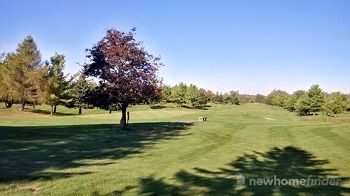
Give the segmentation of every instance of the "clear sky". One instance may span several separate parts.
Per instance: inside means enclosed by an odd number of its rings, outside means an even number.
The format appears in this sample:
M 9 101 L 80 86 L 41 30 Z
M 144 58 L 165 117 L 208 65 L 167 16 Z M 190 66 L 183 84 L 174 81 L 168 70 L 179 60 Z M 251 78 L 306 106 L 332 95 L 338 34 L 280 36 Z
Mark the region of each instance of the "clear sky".
M 0 0 L 0 52 L 13 51 L 26 35 L 32 35 L 46 60 L 56 52 L 65 54 L 67 58 L 67 72 L 77 72 L 85 60 L 85 49 L 89 48 L 104 36 L 106 29 L 113 27 L 126 32 L 133 27 L 137 27 L 137 39 L 144 42 L 144 46 L 155 55 L 161 55 L 165 66 L 160 69 L 160 76 L 164 78 L 164 83 L 172 85 L 181 81 L 216 91 L 238 90 L 242 93 L 267 93 L 274 89 L 281 89 L 291 92 L 298 89 L 306 89 L 317 82 L 325 91 L 341 91 L 350 94 L 350 0 L 344 0 L 244 0 L 239 1 L 231 0 L 224 1 L 216 0 L 161 0 L 109 0 L 62 0 L 58 1 L 36 0 Z

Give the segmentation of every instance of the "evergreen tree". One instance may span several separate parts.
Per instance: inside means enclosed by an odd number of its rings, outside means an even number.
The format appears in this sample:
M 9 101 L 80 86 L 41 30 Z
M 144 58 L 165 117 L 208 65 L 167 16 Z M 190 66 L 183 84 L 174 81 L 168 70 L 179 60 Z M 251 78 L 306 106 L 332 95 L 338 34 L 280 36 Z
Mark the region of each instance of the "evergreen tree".
M 51 115 L 56 112 L 56 107 L 61 104 L 64 105 L 66 104 L 69 98 L 69 93 L 68 95 L 69 87 L 69 82 L 66 80 L 67 76 L 65 76 L 63 72 L 65 65 L 65 59 L 64 55 L 61 55 L 57 54 L 50 58 L 50 63 L 48 63 L 48 71 L 46 76 L 47 80 L 47 84 L 45 90 L 45 103 L 51 106 Z
M 310 99 L 310 112 L 314 112 L 312 113 L 315 114 L 315 112 L 320 112 L 325 101 L 324 98 L 324 93 L 320 87 L 318 86 L 320 85 L 312 85 L 310 89 L 309 89 L 307 93 Z
M 298 111 L 299 115 L 309 115 L 310 113 L 310 105 L 311 101 L 310 98 L 307 93 L 306 93 L 301 96 L 300 96 L 295 105 L 295 109 Z
M 322 109 L 326 115 L 333 116 L 331 115 L 335 116 L 338 114 L 342 113 L 347 110 L 348 102 L 347 97 L 343 94 L 339 92 L 335 92 L 335 93 L 330 94 L 327 98 L 325 103 Z
M 15 53 L 11 53 L 7 55 L 3 68 L 2 73 L 3 81 L 7 87 L 7 93 L 11 100 L 21 103 L 22 106 L 21 109 L 23 111 L 26 103 L 32 103 L 34 106 L 40 100 L 41 96 L 39 79 L 42 78 L 42 71 L 41 60 L 41 56 L 39 51 L 32 37 L 28 36 L 20 43 Z
M 0 54 L 0 101 L 1 101 L 5 103 L 5 107 L 8 108 L 12 107 L 12 106 L 13 100 L 12 102 L 11 97 L 9 93 L 9 89 L 5 81 L 5 61 L 5 54 Z
M 266 99 L 266 103 L 271 105 L 278 106 L 285 108 L 287 107 L 289 94 L 287 92 L 280 90 L 274 90 L 268 95 L 267 95 Z
M 296 90 L 298 91 L 293 92 L 293 94 L 286 97 L 285 103 L 285 107 L 284 108 L 291 112 L 295 111 L 296 109 L 296 104 L 299 98 L 304 94 L 305 94 L 305 91 L 301 90 Z
M 171 102 L 171 94 L 172 88 L 170 86 L 166 85 L 164 85 L 162 89 L 162 96 L 161 101 L 166 102 Z
M 71 95 L 73 98 L 72 102 L 75 107 L 78 107 L 79 111 L 77 112 L 80 114 L 82 114 L 82 108 L 88 107 L 87 97 L 89 92 L 96 87 L 96 85 L 93 81 L 89 80 L 87 80 L 86 76 L 82 73 L 80 73 L 77 77 L 76 81 L 73 82 L 73 86 L 70 92 L 71 92 Z

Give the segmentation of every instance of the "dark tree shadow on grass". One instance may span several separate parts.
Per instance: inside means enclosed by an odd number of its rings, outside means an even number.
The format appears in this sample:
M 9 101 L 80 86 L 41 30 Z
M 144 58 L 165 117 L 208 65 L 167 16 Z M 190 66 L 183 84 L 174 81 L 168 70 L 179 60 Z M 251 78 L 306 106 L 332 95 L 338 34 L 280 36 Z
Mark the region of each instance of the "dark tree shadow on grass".
M 193 189 L 197 189 L 203 190 L 202 194 L 207 195 L 301 195 L 341 195 L 350 193 L 350 189 L 342 186 L 350 178 L 340 177 L 335 169 L 326 169 L 324 166 L 329 163 L 327 160 L 320 160 L 310 153 L 304 150 L 290 146 L 282 148 L 273 148 L 264 153 L 256 152 L 252 154 L 245 154 L 229 164 L 227 166 L 214 171 L 199 168 L 195 168 L 194 172 L 180 171 L 176 173 L 175 178 L 179 185 L 170 184 L 162 178 L 156 179 L 152 176 L 140 180 L 140 184 L 141 194 L 150 195 L 194 195 Z M 279 184 L 273 185 L 259 185 L 249 184 L 250 179 L 271 179 L 275 177 L 279 179 L 306 179 L 309 177 L 313 179 L 326 178 L 331 178 L 335 180 L 340 180 L 341 182 L 337 184 L 325 185 L 310 184 L 306 186 L 295 184 L 283 185 Z M 237 185 L 237 179 L 242 176 L 245 177 L 245 185 Z
M 144 152 L 149 146 L 162 140 L 179 138 L 187 134 L 180 131 L 187 129 L 192 123 L 170 122 L 153 122 L 151 123 L 134 123 L 130 125 L 129 130 L 124 131 L 120 130 L 118 125 L 106 124 L 77 125 L 55 126 L 30 126 L 22 127 L 0 126 L 0 182 L 25 181 L 39 179 L 52 179 L 69 177 L 73 175 L 83 175 L 89 172 L 77 173 L 47 172 L 46 169 L 53 169 L 57 170 L 97 164 L 101 165 L 110 163 L 86 163 L 90 160 L 111 159 L 111 163 L 115 160 L 121 159 L 131 155 Z
M 32 110 L 34 109 L 30 109 L 25 111 L 30 112 L 40 114 L 50 115 L 51 113 L 52 112 L 48 110 L 36 109 Z M 75 113 L 67 113 L 57 112 L 52 115 L 59 116 L 68 116 L 79 115 L 77 111 L 75 115 Z

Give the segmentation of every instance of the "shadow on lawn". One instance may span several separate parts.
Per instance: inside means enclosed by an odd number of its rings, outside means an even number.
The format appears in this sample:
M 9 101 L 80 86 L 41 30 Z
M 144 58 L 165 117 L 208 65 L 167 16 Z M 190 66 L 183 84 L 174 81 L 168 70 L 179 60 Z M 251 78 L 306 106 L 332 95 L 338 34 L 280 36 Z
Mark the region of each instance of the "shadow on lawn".
M 214 171 L 198 168 L 194 168 L 194 172 L 181 171 L 177 172 L 174 178 L 178 185 L 167 183 L 164 178 L 157 179 L 152 176 L 140 180 L 139 185 L 141 190 L 140 194 L 151 195 L 195 195 L 194 189 L 201 189 L 205 195 L 271 195 L 275 194 L 280 195 L 296 195 L 300 194 L 311 195 L 338 195 L 350 193 L 350 189 L 341 185 L 350 178 L 343 178 L 338 175 L 335 169 L 325 169 L 323 166 L 329 163 L 327 160 L 320 160 L 310 153 L 304 150 L 291 146 L 281 148 L 273 148 L 264 153 L 256 152 L 252 154 L 246 154 L 240 157 L 223 168 Z M 327 185 L 319 186 L 315 185 L 305 186 L 296 186 L 290 185 L 280 186 L 266 185 L 254 186 L 248 184 L 249 179 L 255 179 L 259 178 L 266 179 L 270 179 L 274 177 L 281 179 L 307 179 L 309 176 L 314 179 L 331 177 L 334 179 L 340 179 L 342 183 L 335 185 Z M 245 177 L 245 185 L 237 186 L 237 178 L 240 174 Z M 121 191 L 117 191 L 111 194 L 121 194 Z
M 32 110 L 32 109 L 30 110 L 26 110 L 26 111 L 34 113 L 41 114 L 50 115 L 51 113 L 52 112 L 48 110 L 36 109 Z M 52 115 L 59 116 L 66 116 L 79 115 L 77 111 L 75 115 L 75 113 L 67 113 L 57 112 Z
M 57 169 L 73 168 L 85 165 L 93 165 L 93 163 L 80 162 L 86 160 L 110 159 L 114 160 L 123 158 L 133 154 L 142 153 L 148 146 L 153 144 L 160 140 L 175 138 L 186 135 L 180 131 L 186 129 L 193 124 L 190 123 L 170 122 L 155 122 L 153 123 L 136 123 L 130 124 L 129 130 L 124 131 L 120 130 L 117 125 L 105 124 L 54 126 L 32 126 L 20 127 L 0 126 L 0 182 L 10 182 L 16 180 L 32 180 L 40 178 L 47 179 L 51 179 L 68 177 L 74 175 L 81 175 L 89 173 L 76 173 L 48 172 L 44 170 L 52 168 Z

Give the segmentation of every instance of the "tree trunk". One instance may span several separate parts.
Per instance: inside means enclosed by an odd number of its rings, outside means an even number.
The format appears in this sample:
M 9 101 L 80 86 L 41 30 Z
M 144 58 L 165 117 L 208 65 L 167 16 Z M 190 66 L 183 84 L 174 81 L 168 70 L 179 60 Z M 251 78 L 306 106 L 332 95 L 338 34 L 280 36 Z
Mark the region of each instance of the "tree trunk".
M 56 106 L 58 105 L 54 105 L 54 108 L 53 113 L 56 113 Z
M 82 113 L 82 107 L 80 105 L 79 110 L 79 115 L 83 114 Z
M 33 110 L 35 110 L 35 104 L 33 104 Z
M 25 103 L 22 103 L 21 107 L 21 111 L 24 111 L 25 105 Z
M 7 108 L 11 108 L 13 104 L 13 101 L 5 101 L 5 107 Z
M 127 103 L 123 103 L 121 108 L 122 114 L 122 116 L 120 122 L 120 126 L 123 130 L 124 129 L 127 127 L 127 123 L 126 112 L 128 104 Z
M 51 111 L 50 115 L 52 116 L 53 115 L 54 107 L 55 106 L 51 105 Z

